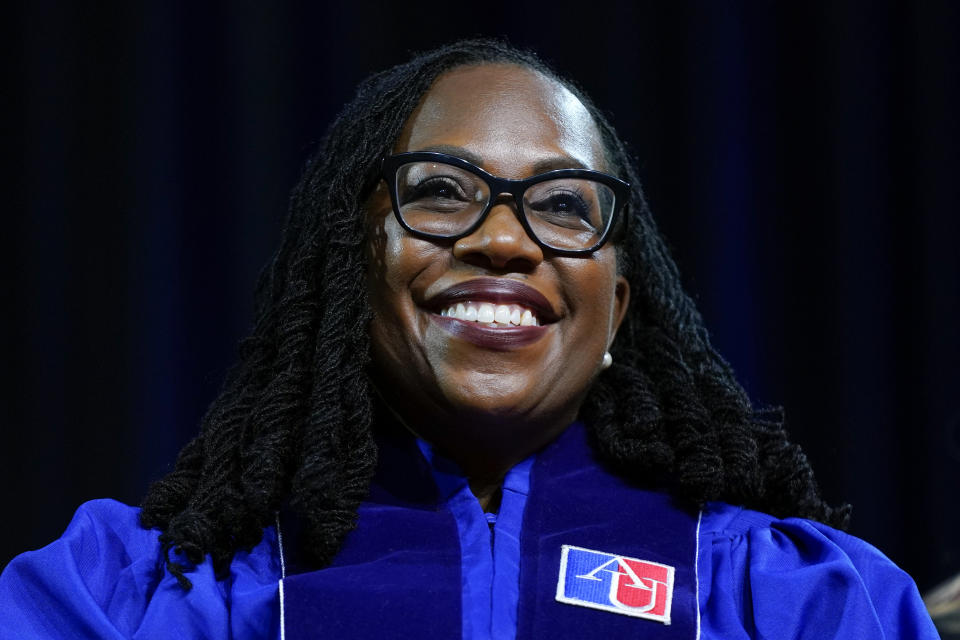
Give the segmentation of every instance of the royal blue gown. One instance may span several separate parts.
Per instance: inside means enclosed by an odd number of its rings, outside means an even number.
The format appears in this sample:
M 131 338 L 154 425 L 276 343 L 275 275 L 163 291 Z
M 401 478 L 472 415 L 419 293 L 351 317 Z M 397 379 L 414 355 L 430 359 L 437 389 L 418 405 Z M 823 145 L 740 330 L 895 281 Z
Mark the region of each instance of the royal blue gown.
M 938 639 L 912 579 L 869 544 L 824 525 L 799 518 L 780 519 L 724 503 L 710 503 L 698 514 L 674 504 L 666 494 L 638 489 L 605 472 L 591 457 L 581 425 L 575 425 L 543 452 L 519 464 L 505 478 L 502 503 L 496 516 L 484 513 L 456 468 L 421 442 L 382 442 L 377 476 L 367 502 L 361 507 L 358 525 L 331 566 L 318 571 L 297 564 L 295 523 L 281 513 L 254 549 L 236 553 L 228 579 L 216 581 L 209 558 L 188 575 L 194 587 L 185 592 L 160 563 L 159 531 L 141 528 L 137 509 L 106 499 L 82 504 L 60 540 L 12 560 L 0 577 L 0 639 L 63 638 L 221 638 L 380 637 L 495 638 L 634 637 L 724 639 Z M 632 588 L 654 583 L 626 575 L 646 562 L 671 568 L 671 619 L 640 612 L 646 608 L 616 602 L 610 580 Z M 643 595 L 657 592 L 619 590 Z

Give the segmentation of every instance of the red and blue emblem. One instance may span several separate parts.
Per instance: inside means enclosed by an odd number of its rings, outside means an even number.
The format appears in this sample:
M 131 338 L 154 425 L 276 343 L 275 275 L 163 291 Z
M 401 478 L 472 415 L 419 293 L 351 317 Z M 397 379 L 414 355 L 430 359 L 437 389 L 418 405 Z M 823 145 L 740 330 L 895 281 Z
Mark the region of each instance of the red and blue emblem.
M 669 625 L 674 579 L 674 567 L 658 563 L 563 544 L 556 601 L 658 621 Z

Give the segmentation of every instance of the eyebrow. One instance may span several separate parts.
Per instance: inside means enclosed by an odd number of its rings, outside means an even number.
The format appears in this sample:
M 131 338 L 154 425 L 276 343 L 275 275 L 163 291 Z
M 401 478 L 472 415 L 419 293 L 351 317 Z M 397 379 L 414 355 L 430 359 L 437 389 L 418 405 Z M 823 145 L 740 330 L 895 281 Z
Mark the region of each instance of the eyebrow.
M 555 155 L 537 161 L 533 166 L 533 176 L 559 169 L 591 169 L 575 158 L 565 155 Z M 423 147 L 417 151 L 445 153 L 459 158 L 479 167 L 483 168 L 483 161 L 481 157 L 462 147 L 453 145 L 440 144 Z

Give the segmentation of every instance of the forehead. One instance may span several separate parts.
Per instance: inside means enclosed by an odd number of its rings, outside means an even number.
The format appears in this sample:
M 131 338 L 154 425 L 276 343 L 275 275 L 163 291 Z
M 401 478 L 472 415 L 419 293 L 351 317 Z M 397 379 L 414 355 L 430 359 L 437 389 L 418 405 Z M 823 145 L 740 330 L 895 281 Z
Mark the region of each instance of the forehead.
M 492 64 L 454 69 L 440 76 L 428 91 L 407 121 L 395 148 L 397 152 L 423 150 L 433 147 L 460 147 L 479 159 L 485 169 L 507 177 L 525 177 L 533 166 L 548 163 L 605 170 L 601 140 L 597 126 L 587 109 L 572 93 L 558 82 L 535 71 L 515 65 Z

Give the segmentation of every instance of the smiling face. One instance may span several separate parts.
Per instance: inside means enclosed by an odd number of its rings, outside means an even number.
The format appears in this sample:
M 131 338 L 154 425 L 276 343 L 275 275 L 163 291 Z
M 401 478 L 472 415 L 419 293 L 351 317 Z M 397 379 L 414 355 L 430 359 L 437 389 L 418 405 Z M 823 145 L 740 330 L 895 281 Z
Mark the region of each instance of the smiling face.
M 586 257 L 562 257 L 538 246 L 523 230 L 511 197 L 498 198 L 480 228 L 455 242 L 420 239 L 404 230 L 394 216 L 386 185 L 382 182 L 367 203 L 370 243 L 369 299 L 374 313 L 371 329 L 374 376 L 381 395 L 412 429 L 455 459 L 464 469 L 496 473 L 499 466 L 508 467 L 555 438 L 574 418 L 624 315 L 629 293 L 625 279 L 616 274 L 616 248 L 610 243 Z M 584 106 L 562 85 L 528 69 L 509 64 L 458 68 L 439 77 L 408 120 L 393 151 L 439 151 L 468 160 L 497 177 L 521 179 L 559 168 L 607 169 L 597 127 Z

